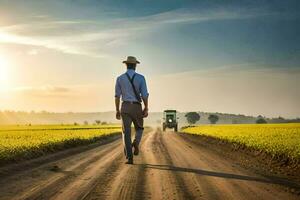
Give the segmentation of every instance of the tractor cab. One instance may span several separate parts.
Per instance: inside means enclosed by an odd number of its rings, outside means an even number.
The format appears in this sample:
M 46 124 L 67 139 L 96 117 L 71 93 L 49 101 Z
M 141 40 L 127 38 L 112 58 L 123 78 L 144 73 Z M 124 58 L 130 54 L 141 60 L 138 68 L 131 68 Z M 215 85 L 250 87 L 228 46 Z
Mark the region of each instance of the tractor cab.
M 163 119 L 163 131 L 167 130 L 165 129 L 168 128 L 174 128 L 174 131 L 177 132 L 178 130 L 177 111 L 175 110 L 165 110 L 163 116 L 164 114 Z

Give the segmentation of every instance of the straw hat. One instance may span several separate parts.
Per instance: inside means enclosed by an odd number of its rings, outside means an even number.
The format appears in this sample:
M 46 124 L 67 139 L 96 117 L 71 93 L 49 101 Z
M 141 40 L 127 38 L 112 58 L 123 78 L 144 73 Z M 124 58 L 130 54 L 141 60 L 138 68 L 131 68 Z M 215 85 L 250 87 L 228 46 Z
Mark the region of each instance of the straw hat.
M 137 64 L 141 63 L 136 59 L 137 58 L 133 56 L 129 56 L 128 55 L 127 60 L 123 61 L 123 63 L 128 63 Z

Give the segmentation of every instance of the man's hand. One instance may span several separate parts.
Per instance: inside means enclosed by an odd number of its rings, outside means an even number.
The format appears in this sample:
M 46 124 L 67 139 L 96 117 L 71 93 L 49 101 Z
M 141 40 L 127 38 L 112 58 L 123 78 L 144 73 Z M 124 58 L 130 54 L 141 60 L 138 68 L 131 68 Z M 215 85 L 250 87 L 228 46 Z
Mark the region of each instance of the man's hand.
M 120 97 L 116 96 L 115 99 L 116 113 L 116 119 L 119 120 L 121 119 L 120 108 Z
M 119 120 L 121 119 L 121 115 L 120 111 L 116 111 L 116 119 Z
M 146 97 L 142 97 L 144 103 L 143 118 L 146 118 L 148 115 L 148 96 L 144 96 Z
M 144 108 L 143 113 L 143 118 L 144 118 L 148 117 L 148 108 Z

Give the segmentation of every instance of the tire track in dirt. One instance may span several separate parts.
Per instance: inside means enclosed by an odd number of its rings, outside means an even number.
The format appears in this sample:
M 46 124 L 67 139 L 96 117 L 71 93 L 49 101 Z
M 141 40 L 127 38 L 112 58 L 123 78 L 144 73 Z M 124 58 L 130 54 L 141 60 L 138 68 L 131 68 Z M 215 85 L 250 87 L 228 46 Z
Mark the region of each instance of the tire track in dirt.
M 105 176 L 98 180 L 93 189 L 85 196 L 84 200 L 101 199 L 144 199 L 144 183 L 145 171 L 144 167 L 138 164 L 143 162 L 143 151 L 141 148 L 141 153 L 138 157 L 134 156 L 134 165 L 128 165 L 124 164 L 125 160 L 123 153 L 124 152 L 120 150 L 122 153 L 122 157 L 118 160 L 118 164 L 115 166 L 115 170 L 109 171 Z M 141 142 L 141 147 L 144 146 L 145 141 L 147 141 L 151 133 L 148 133 L 143 136 L 142 144 Z
M 147 176 L 146 180 L 147 186 L 146 190 L 148 190 L 149 198 L 154 199 L 192 199 L 192 194 L 187 192 L 187 186 L 177 172 L 157 170 L 157 167 L 164 165 L 171 165 L 172 163 L 169 153 L 162 142 L 162 136 L 161 132 L 157 131 L 152 136 L 150 141 L 147 143 L 146 147 L 148 150 L 144 165 L 147 170 Z
M 193 183 L 194 185 L 198 184 L 203 194 L 204 199 L 286 199 L 284 198 L 293 199 L 299 199 L 297 197 L 286 192 L 285 191 L 276 189 L 271 181 L 258 175 L 252 173 L 237 166 L 235 166 L 224 158 L 192 143 L 186 141 L 181 138 L 180 135 L 171 132 L 163 134 L 163 140 L 168 149 L 170 149 L 172 160 L 175 166 L 172 166 L 174 170 L 183 171 L 182 175 L 187 183 Z M 192 187 L 189 187 L 190 192 L 193 193 Z M 178 150 L 175 150 L 175 145 Z
M 158 132 L 150 132 L 143 137 L 143 141 L 141 145 L 141 151 L 140 155 L 134 158 L 134 165 L 125 165 L 120 162 L 120 165 L 114 173 L 109 175 L 110 180 L 108 182 L 104 181 L 100 181 L 94 189 L 85 199 L 87 200 L 98 199 L 171 199 L 191 199 L 191 196 L 185 192 L 186 190 L 182 180 L 177 174 L 170 171 L 162 171 L 151 168 L 151 166 L 157 165 L 162 163 L 167 164 L 171 163 L 169 154 L 162 145 L 161 140 L 161 134 Z
M 91 189 L 99 178 L 101 178 L 107 169 L 111 168 L 113 162 L 121 157 L 120 150 L 122 148 L 115 148 L 102 157 L 87 167 L 80 176 L 76 177 L 73 181 L 64 187 L 60 188 L 56 194 L 50 198 L 48 199 L 83 199 L 85 196 Z
M 138 166 L 128 166 L 126 165 L 122 167 L 118 174 L 112 182 L 110 189 L 111 187 L 111 189 L 107 195 L 106 199 L 121 199 L 119 200 L 126 199 L 143 199 L 144 183 L 145 170 L 142 167 Z
M 171 170 L 172 169 L 180 171 L 186 183 L 190 183 L 192 187 L 188 188 L 190 193 L 200 192 L 200 194 L 194 198 L 199 199 L 229 199 L 231 198 L 242 199 L 238 192 L 233 198 L 232 194 L 228 188 L 229 186 L 224 187 L 220 187 L 220 183 L 222 180 L 215 181 L 214 176 L 213 178 L 206 176 L 200 176 L 196 173 L 192 173 L 197 171 L 197 170 L 205 172 L 212 171 L 210 166 L 212 161 L 208 160 L 203 161 L 202 154 L 195 154 L 192 149 L 190 145 L 183 145 L 183 143 L 175 140 L 177 134 L 171 133 L 166 133 L 164 136 L 164 141 L 165 143 L 172 153 L 172 159 L 175 165 L 171 166 Z M 173 147 L 176 145 L 177 149 L 176 151 Z
M 94 164 L 106 154 L 114 149 L 121 146 L 120 140 L 101 146 L 100 146 L 88 151 L 72 156 L 66 158 L 52 163 L 48 163 L 44 165 L 32 170 L 31 172 L 25 171 L 24 174 L 19 174 L 15 177 L 10 177 L 1 181 L 0 187 L 0 191 L 1 195 L 0 199 L 48 199 L 59 191 L 59 189 L 65 187 L 69 183 L 73 181 L 85 171 L 90 166 Z M 51 171 L 52 167 L 56 165 L 60 167 L 57 170 Z

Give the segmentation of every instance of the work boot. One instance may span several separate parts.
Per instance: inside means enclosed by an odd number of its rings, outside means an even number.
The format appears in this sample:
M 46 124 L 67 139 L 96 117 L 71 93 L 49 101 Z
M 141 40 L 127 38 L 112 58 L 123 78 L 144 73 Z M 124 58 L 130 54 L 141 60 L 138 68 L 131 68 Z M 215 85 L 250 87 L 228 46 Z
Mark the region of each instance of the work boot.
M 125 163 L 126 164 L 133 164 L 133 158 L 129 158 Z
M 132 146 L 134 149 L 134 155 L 138 155 L 139 153 L 139 147 L 135 140 L 134 140 L 132 144 Z

